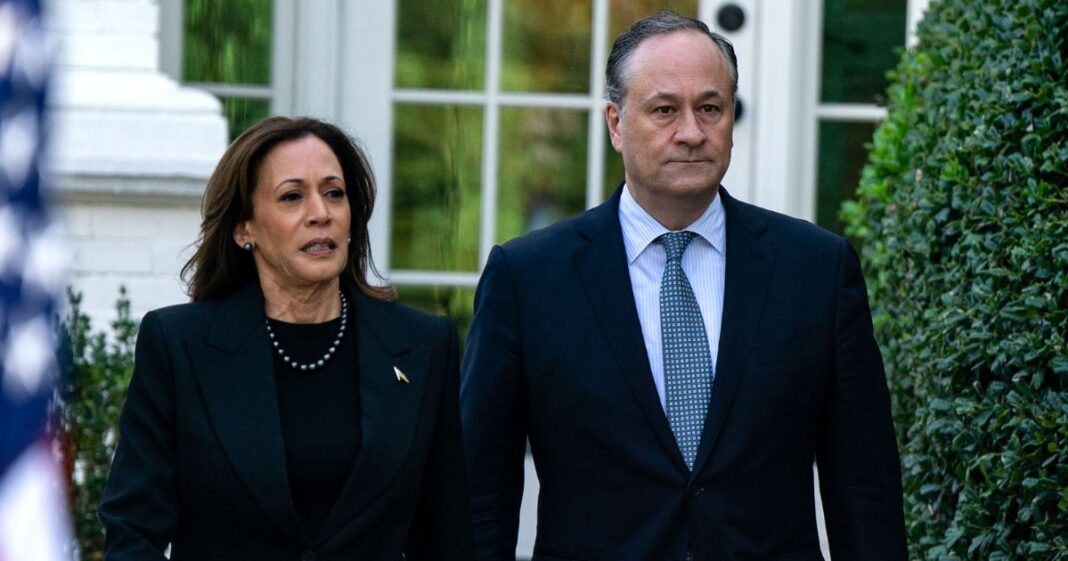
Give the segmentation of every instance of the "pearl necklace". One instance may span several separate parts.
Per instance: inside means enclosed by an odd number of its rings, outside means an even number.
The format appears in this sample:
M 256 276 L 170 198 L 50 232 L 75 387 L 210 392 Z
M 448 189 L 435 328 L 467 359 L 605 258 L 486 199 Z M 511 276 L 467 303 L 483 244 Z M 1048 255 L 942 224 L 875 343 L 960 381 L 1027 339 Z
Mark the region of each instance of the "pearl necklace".
M 284 363 L 293 369 L 308 372 L 316 370 L 324 365 L 335 353 L 345 332 L 347 324 L 347 301 L 343 293 L 339 291 L 341 305 L 340 324 L 339 331 L 330 347 L 320 359 L 312 361 L 308 363 L 300 363 L 290 357 L 280 345 L 271 327 L 269 318 L 265 320 L 267 332 L 274 348 Z

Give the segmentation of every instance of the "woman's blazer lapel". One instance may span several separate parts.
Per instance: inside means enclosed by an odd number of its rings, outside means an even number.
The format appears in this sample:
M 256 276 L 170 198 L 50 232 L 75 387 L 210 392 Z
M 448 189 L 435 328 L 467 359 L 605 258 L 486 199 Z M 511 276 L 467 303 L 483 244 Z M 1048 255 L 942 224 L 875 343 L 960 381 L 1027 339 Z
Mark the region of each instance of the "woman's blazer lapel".
M 271 519 L 283 530 L 298 540 L 308 542 L 308 537 L 296 512 L 289 489 L 271 349 L 265 327 L 265 317 L 262 291 L 253 283 L 231 296 L 216 303 L 218 309 L 211 311 L 214 322 L 208 327 L 202 341 L 190 343 L 190 353 L 196 377 L 207 411 L 224 452 L 245 485 Z
M 358 350 L 362 445 L 353 469 L 319 535 L 321 542 L 328 541 L 341 531 L 356 515 L 367 510 L 370 504 L 380 496 L 403 469 L 409 454 L 421 413 L 423 399 L 430 374 L 431 348 L 425 344 L 417 345 L 408 337 L 412 327 L 402 323 L 392 305 L 373 299 L 352 288 L 346 292 L 355 304 L 357 346 Z

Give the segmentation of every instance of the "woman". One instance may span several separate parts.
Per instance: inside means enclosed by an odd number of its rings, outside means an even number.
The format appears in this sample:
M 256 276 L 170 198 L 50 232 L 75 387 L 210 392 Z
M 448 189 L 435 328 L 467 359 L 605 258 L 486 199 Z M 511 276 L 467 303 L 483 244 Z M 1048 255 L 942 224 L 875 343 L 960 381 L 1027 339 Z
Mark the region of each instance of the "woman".
M 149 312 L 140 326 L 133 376 L 120 422 L 120 439 L 100 511 L 106 530 L 106 560 L 162 560 L 169 545 L 171 560 L 327 560 L 468 559 L 472 557 L 458 412 L 458 342 L 452 323 L 389 302 L 393 291 L 368 284 L 365 273 L 369 264 L 368 222 L 376 188 L 367 158 L 339 128 L 313 119 L 274 117 L 252 126 L 229 147 L 208 183 L 204 197 L 201 238 L 196 252 L 184 268 L 193 302 Z

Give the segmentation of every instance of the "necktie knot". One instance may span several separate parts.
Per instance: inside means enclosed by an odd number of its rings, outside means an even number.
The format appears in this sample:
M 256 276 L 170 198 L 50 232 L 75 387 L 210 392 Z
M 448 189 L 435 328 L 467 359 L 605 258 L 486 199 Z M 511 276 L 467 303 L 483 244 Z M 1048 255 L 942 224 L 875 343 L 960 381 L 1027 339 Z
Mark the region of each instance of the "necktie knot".
M 685 250 L 694 238 L 696 234 L 688 231 L 682 231 L 680 232 L 670 232 L 663 234 L 659 237 L 660 243 L 664 246 L 668 262 L 676 261 L 680 261 Z

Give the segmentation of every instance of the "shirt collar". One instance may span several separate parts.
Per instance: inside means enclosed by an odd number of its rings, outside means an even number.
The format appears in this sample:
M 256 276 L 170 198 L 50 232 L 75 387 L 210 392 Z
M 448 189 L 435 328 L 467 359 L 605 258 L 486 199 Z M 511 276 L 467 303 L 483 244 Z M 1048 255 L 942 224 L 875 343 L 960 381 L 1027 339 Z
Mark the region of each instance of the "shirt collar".
M 619 214 L 628 264 L 632 264 L 647 247 L 661 235 L 670 231 L 656 220 L 636 202 L 630 193 L 628 186 L 624 185 L 620 200 Z M 718 189 L 716 195 L 702 215 L 684 230 L 695 233 L 721 255 L 725 255 L 725 215 Z

